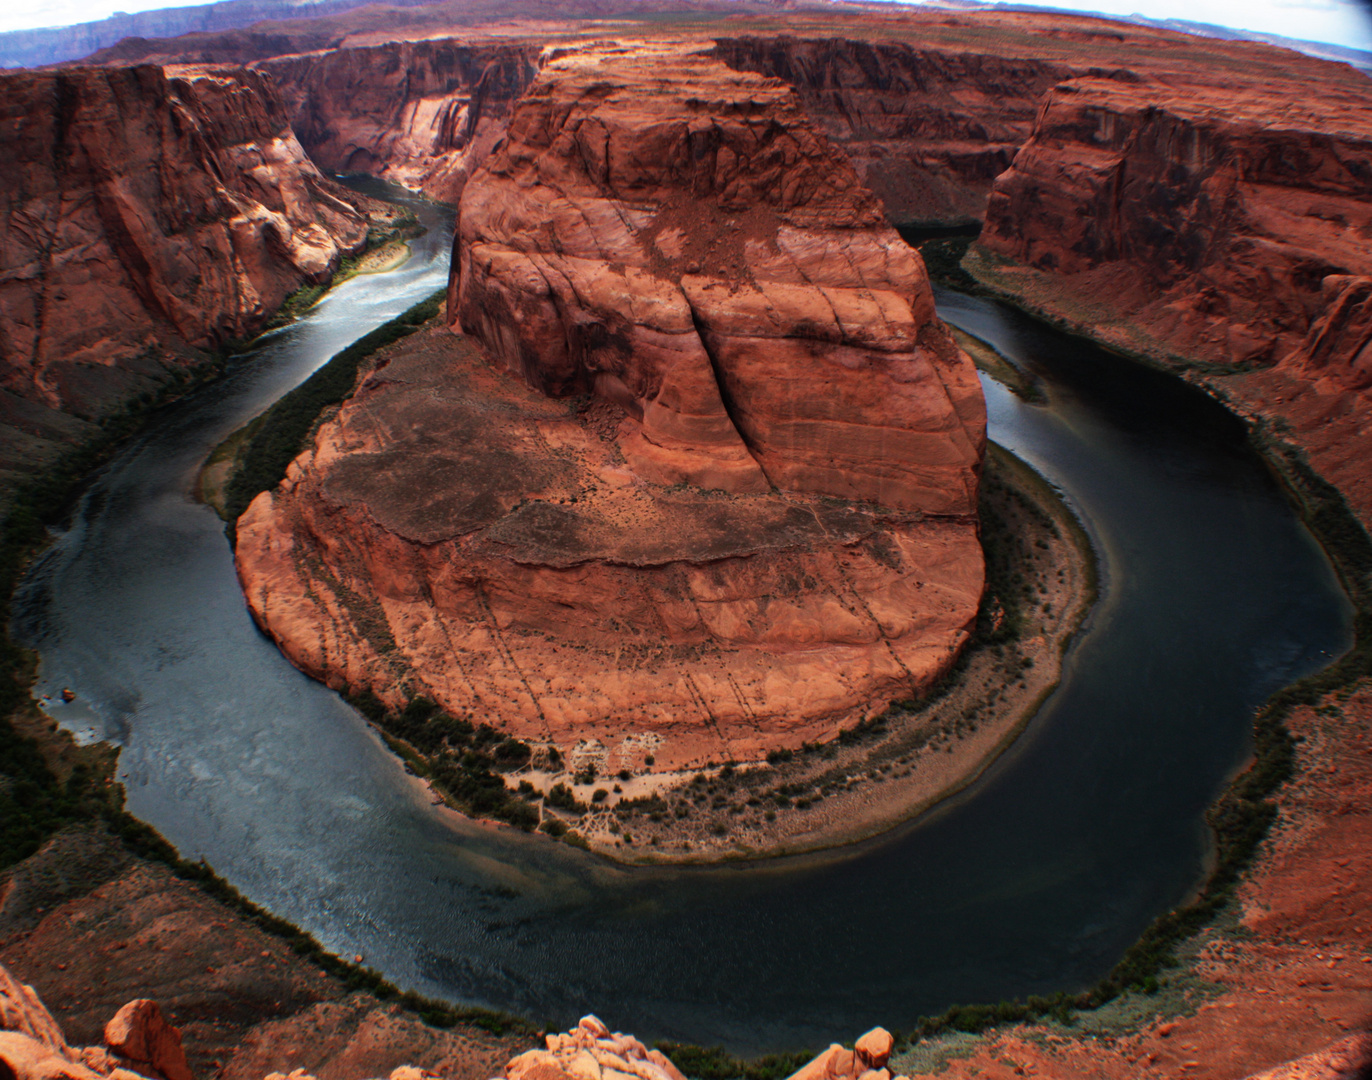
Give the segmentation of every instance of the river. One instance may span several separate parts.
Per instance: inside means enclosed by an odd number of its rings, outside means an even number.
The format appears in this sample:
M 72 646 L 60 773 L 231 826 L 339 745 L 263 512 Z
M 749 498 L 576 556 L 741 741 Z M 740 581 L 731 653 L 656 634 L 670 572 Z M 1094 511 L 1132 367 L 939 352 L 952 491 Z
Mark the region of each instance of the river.
M 1060 336 L 991 301 L 939 293 L 941 315 L 991 343 L 1042 380 L 1048 403 L 1032 406 L 985 379 L 992 436 L 1054 482 L 1085 523 L 1102 558 L 1102 598 L 1066 659 L 1063 683 L 1022 737 L 975 785 L 925 820 L 841 853 L 722 868 L 625 868 L 545 839 L 478 827 L 436 807 L 351 708 L 289 666 L 247 617 L 220 520 L 189 496 L 198 468 L 213 446 L 350 342 L 444 283 L 451 212 L 418 202 L 429 231 L 401 269 L 344 283 L 298 323 L 270 337 L 225 376 L 168 407 L 100 473 L 17 595 L 15 634 L 42 653 L 40 694 L 75 689 L 74 703 L 49 702 L 50 713 L 82 737 L 116 741 L 130 811 L 158 828 L 187 858 L 202 858 L 250 898 L 402 985 L 455 1001 L 489 1004 L 563 1027 L 592 1008 L 617 1029 L 757 1052 L 847 1040 L 876 1023 L 899 1028 L 952 1004 L 1077 989 L 1101 977 L 1153 916 L 1182 900 L 1202 876 L 1209 843 L 1202 812 L 1248 753 L 1252 711 L 1271 691 L 1325 663 L 1349 644 L 1351 611 L 1322 552 L 1291 512 L 1234 418 L 1185 385 Z

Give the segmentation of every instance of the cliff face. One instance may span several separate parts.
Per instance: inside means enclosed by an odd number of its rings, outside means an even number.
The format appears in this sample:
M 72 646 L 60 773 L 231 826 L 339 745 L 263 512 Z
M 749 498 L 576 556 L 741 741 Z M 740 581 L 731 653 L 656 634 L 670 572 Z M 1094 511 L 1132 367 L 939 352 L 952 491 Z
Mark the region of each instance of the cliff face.
M 1276 421 L 1281 439 L 1298 447 L 1322 476 L 1336 484 L 1366 525 L 1372 526 L 1372 479 L 1365 466 L 1372 449 L 1371 315 L 1372 219 L 1372 81 L 1348 68 L 1293 56 L 1286 71 L 1232 72 L 1224 85 L 1191 75 L 1168 83 L 1071 80 L 1050 91 L 1033 134 L 991 194 L 985 230 L 963 265 L 984 282 L 1108 344 L 1186 369 L 1240 413 L 1263 422 Z
M 16 427 L 21 457 L 41 456 L 44 443 L 80 435 L 67 416 L 94 418 L 153 386 L 191 359 L 190 348 L 209 348 L 257 331 L 293 289 L 326 278 L 344 255 L 364 245 L 369 223 L 364 203 L 318 173 L 292 135 L 278 95 L 259 73 L 143 67 L 0 76 L 0 245 L 0 421 Z
M 457 203 L 466 180 L 502 136 L 514 101 L 531 83 L 537 71 L 538 46 L 524 44 L 467 47 L 449 39 L 327 51 L 263 61 L 254 66 L 269 74 L 281 89 L 294 132 L 316 165 L 335 173 L 366 172 L 421 191 L 438 200 Z
M 620 403 L 640 423 L 626 452 L 635 467 L 656 479 L 753 493 L 774 486 L 940 514 L 972 514 L 984 433 L 984 408 L 974 371 L 936 317 L 922 262 L 884 222 L 880 204 L 861 186 L 845 158 L 809 124 L 790 88 L 678 48 L 583 53 L 552 62 L 510 121 L 506 146 L 467 190 L 461 203 L 448 313 L 532 386 L 558 397 L 589 391 Z
M 497 364 L 484 364 L 472 342 L 434 328 L 396 348 L 297 461 L 280 490 L 260 496 L 238 521 L 237 567 L 255 618 L 300 668 L 332 684 L 371 689 L 392 702 L 402 687 L 564 751 L 587 740 L 669 769 L 713 758 L 747 760 L 826 735 L 887 699 L 925 686 L 953 661 L 975 616 L 983 579 L 974 512 L 986 420 L 974 369 L 935 317 L 919 257 L 899 241 L 845 161 L 805 120 L 788 88 L 682 49 L 590 49 L 551 60 L 511 118 L 506 145 L 464 191 L 449 307 Z
M 1106 297 L 1123 343 L 1155 353 L 1223 364 L 1271 364 L 1293 351 L 1326 309 L 1325 276 L 1372 273 L 1372 109 L 1350 89 L 1343 97 L 1326 87 L 1309 107 L 1289 97 L 1295 86 L 1210 88 L 1078 79 L 1050 91 L 1032 135 L 1009 170 L 996 181 L 979 246 L 983 252 L 1042 273 L 1044 289 L 1058 291 L 1064 304 Z
M 780 78 L 794 87 L 805 111 L 829 138 L 845 150 L 865 185 L 883 200 L 889 220 L 899 224 L 978 222 L 993 182 L 1009 165 L 1030 132 L 1043 92 L 1076 72 L 1063 63 L 885 41 L 748 37 L 717 40 L 715 55 L 732 68 Z

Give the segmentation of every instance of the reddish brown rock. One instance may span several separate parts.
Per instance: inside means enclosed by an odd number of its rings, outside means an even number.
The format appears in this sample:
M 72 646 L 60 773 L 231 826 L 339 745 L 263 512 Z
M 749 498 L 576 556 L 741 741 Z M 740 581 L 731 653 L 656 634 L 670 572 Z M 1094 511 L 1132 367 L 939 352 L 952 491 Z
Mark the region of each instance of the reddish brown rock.
M 513 114 L 506 143 L 462 196 L 449 311 L 508 367 L 542 391 L 559 396 L 587 392 L 618 401 L 639 424 L 623 446 L 631 465 L 647 478 L 751 493 L 773 486 L 940 514 L 971 514 L 984 442 L 985 412 L 974 370 L 936 317 L 922 263 L 885 222 L 881 208 L 839 152 L 813 128 L 784 83 L 733 70 L 688 46 L 580 50 L 550 62 Z
M 181 1040 L 181 1033 L 167 1021 L 157 1003 L 149 999 L 141 998 L 126 1003 L 106 1025 L 104 1031 L 104 1042 L 110 1050 L 134 1063 L 134 1068 L 149 1068 L 166 1080 L 191 1080 L 191 1074 Z
M 986 419 L 974 370 L 937 320 L 919 257 L 899 241 L 841 156 L 808 125 L 784 84 L 731 70 L 697 51 L 611 48 L 554 58 L 516 110 L 504 150 L 465 188 L 453 289 L 465 325 L 485 340 L 500 368 L 483 361 L 471 344 L 431 330 L 393 349 L 292 467 L 284 487 L 257 500 L 237 523 L 238 571 L 255 618 L 299 667 L 332 685 L 371 689 L 390 702 L 417 692 L 564 751 L 593 740 L 628 768 L 652 754 L 659 770 L 717 758 L 760 759 L 769 749 L 832 736 L 840 725 L 929 685 L 956 657 L 975 615 L 983 579 L 974 513 Z
M 96 417 L 155 387 L 193 360 L 192 348 L 211 348 L 255 333 L 300 284 L 325 280 L 345 253 L 357 250 L 367 238 L 368 220 L 361 201 L 319 174 L 295 141 L 272 85 L 259 74 L 242 71 L 177 71 L 146 67 L 0 75 L 0 137 L 6 149 L 0 168 L 0 421 L 14 437 L 4 443 L 23 457 L 42 459 L 44 443 L 79 439 L 83 427 L 62 416 Z
M 444 201 L 457 203 L 466 180 L 503 135 L 513 102 L 522 94 L 536 74 L 540 46 L 529 43 L 475 46 L 449 39 L 436 41 L 396 42 L 365 48 L 334 49 L 261 61 L 254 67 L 270 75 L 281 91 L 296 136 L 318 166 L 332 173 L 371 173 Z
M 1061 84 L 1049 92 L 1032 136 L 991 193 L 984 230 L 970 261 L 973 270 L 1116 345 L 1162 358 L 1223 364 L 1271 365 L 1295 351 L 1329 303 L 1321 284 L 1327 276 L 1372 273 L 1372 80 L 1344 67 L 1341 82 L 1334 70 L 1315 93 L 1303 92 L 1299 83 L 1216 85 L 1083 78 Z
M 394 347 L 291 469 L 281 489 L 257 498 L 238 522 L 236 560 L 248 602 L 257 620 L 298 667 L 332 685 L 368 688 L 394 702 L 401 686 L 568 752 L 581 740 L 599 740 L 616 772 L 654 754 L 658 769 L 727 758 L 755 760 L 773 747 L 833 736 L 839 724 L 928 683 L 953 660 L 975 615 L 983 578 L 975 521 L 935 518 L 792 493 L 731 494 L 646 482 L 627 465 L 621 445 L 638 427 L 610 405 L 550 399 L 484 361 L 472 342 L 435 327 Z
M 1027 34 L 1019 49 L 996 53 L 975 51 L 978 42 L 938 49 L 894 40 L 869 41 L 839 38 L 749 37 L 717 39 L 715 55 L 731 67 L 781 78 L 795 89 L 805 111 L 829 139 L 844 149 L 865 185 L 879 196 L 892 223 L 913 225 L 981 222 L 992 183 L 1011 163 L 1020 145 L 1028 138 L 1043 94 L 1053 85 L 1078 73 L 1079 66 L 1039 58 Z

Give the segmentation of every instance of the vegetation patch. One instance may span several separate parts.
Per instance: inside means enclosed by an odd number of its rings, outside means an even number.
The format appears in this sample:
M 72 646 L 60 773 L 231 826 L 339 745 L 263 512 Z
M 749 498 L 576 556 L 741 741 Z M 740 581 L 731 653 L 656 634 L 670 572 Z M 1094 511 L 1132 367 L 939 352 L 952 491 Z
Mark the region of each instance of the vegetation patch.
M 497 819 L 531 832 L 543 818 L 534 802 L 538 797 L 530 784 L 518 791 L 509 790 L 504 775 L 528 765 L 534 753 L 528 745 L 483 724 L 474 724 L 469 716 L 453 717 L 427 697 L 413 696 L 402 710 L 391 710 L 369 690 L 347 696 L 347 700 L 375 725 L 413 773 L 427 779 L 448 805 L 470 816 Z M 557 787 L 545 798 L 549 805 L 560 806 Z M 573 806 L 577 806 L 566 787 L 559 785 Z
M 372 354 L 419 329 L 438 314 L 446 290 L 440 290 L 339 352 L 302 384 L 285 395 L 249 426 L 252 433 L 239 436 L 239 445 L 234 457 L 235 464 L 223 486 L 221 515 L 232 524 L 258 494 L 276 487 L 284 478 L 290 462 L 301 452 L 321 413 L 330 406 L 337 405 L 353 392 L 361 363 Z

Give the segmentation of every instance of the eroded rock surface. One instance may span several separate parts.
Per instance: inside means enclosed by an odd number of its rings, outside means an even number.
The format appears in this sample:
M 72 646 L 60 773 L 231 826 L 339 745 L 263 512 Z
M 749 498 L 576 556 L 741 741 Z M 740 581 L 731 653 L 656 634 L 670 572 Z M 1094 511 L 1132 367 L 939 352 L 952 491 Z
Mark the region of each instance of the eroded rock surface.
M 262 61 L 253 66 L 269 74 L 281 90 L 296 136 L 318 166 L 334 173 L 371 173 L 453 204 L 459 200 L 464 183 L 503 135 L 512 106 L 536 75 L 539 46 L 529 43 L 472 46 L 450 38 L 436 41 L 396 42 L 365 48 L 332 49 Z
M 613 48 L 555 58 L 514 113 L 506 148 L 465 188 L 452 292 L 464 325 L 488 344 L 491 363 L 470 342 L 433 329 L 393 349 L 295 464 L 281 490 L 260 496 L 238 522 L 237 566 L 254 616 L 298 666 L 333 685 L 372 690 L 391 703 L 415 692 L 565 751 L 588 739 L 661 769 L 717 758 L 758 759 L 770 749 L 832 735 L 840 724 L 924 687 L 947 668 L 966 639 L 981 594 L 982 564 L 974 513 L 986 421 L 974 369 L 937 320 L 919 257 L 899 241 L 846 162 L 803 119 L 788 88 L 691 52 Z
M 0 470 L 26 470 L 88 430 L 79 420 L 99 417 L 193 362 L 191 348 L 212 348 L 254 334 L 300 284 L 323 281 L 367 237 L 369 206 L 317 172 L 293 136 L 276 92 L 260 74 L 238 70 L 218 71 L 140 67 L 0 75 L 0 137 L 7 151 L 0 161 L 0 424 L 6 437 Z
M 803 108 L 829 138 L 844 149 L 864 183 L 880 197 L 891 220 L 902 225 L 979 223 L 994 179 L 1007 168 L 1030 133 L 1043 94 L 1055 84 L 1077 73 L 1077 66 L 1038 57 L 1028 41 L 1001 54 L 974 51 L 979 42 L 939 49 L 890 40 L 801 39 L 789 37 L 718 38 L 715 55 L 732 67 L 780 78 L 796 89 Z
M 806 120 L 790 87 L 727 66 L 688 48 L 587 49 L 550 62 L 511 119 L 506 145 L 468 187 L 461 204 L 448 315 L 533 386 L 555 397 L 587 392 L 618 401 L 639 425 L 625 440 L 625 453 L 642 476 L 744 493 L 775 487 L 940 514 L 971 514 L 984 442 L 985 411 L 974 369 L 936 317 L 922 263 L 885 222 L 880 204 L 859 182 L 849 162 Z
M 1146 79 L 1131 83 L 1087 77 L 1064 83 L 1049 92 L 1033 134 L 1009 171 L 997 179 L 979 246 L 984 252 L 1043 272 L 1062 290 L 1061 307 L 1078 297 L 1083 305 L 1109 305 L 1112 336 L 1134 349 L 1221 364 L 1273 364 L 1293 351 L 1325 310 L 1324 277 L 1372 273 L 1372 81 L 1349 71 L 1349 86 L 1323 85 L 1314 101 L 1291 101 L 1295 86 L 1244 86 L 1239 94 L 1201 85 L 1175 87 Z

